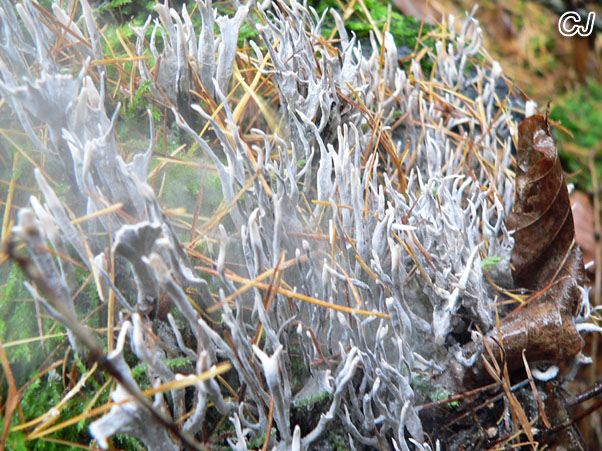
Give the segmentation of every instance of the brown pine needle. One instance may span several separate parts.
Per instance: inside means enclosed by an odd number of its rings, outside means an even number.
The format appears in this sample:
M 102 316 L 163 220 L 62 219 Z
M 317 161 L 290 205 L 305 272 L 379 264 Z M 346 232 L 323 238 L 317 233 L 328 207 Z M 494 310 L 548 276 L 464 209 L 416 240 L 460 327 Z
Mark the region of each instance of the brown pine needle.
M 180 165 L 194 168 L 201 169 L 209 170 L 213 172 L 217 172 L 216 171 L 215 165 L 208 163 L 203 163 L 194 161 L 184 160 L 178 159 L 172 156 L 162 156 L 154 158 L 155 160 L 163 163 L 170 164 Z
M 0 437 L 0 451 L 4 451 L 6 445 L 12 417 L 20 401 L 20 395 L 17 389 L 15 381 L 10 364 L 2 343 L 0 343 L 0 364 L 2 367 L 8 386 L 7 399 L 5 403 L 5 410 L 3 419 L 4 421 L 2 433 Z
M 207 313 L 211 313 L 219 309 L 223 303 L 232 302 L 238 297 L 245 293 L 254 287 L 256 282 L 260 282 L 272 276 L 276 272 L 277 268 L 273 268 L 263 272 L 253 280 L 250 280 L 235 291 L 218 304 L 212 306 L 207 309 Z M 280 266 L 280 272 L 293 266 L 298 263 L 307 261 L 307 256 L 303 255 L 298 258 L 294 258 L 284 262 Z
M 311 304 L 341 312 L 365 316 L 371 316 L 386 319 L 390 319 L 390 315 L 382 312 L 376 312 L 353 308 L 337 304 L 335 304 L 306 295 L 282 288 L 277 288 L 277 293 L 283 296 Z M 246 284 L 251 283 L 253 287 L 266 291 L 269 290 L 270 285 L 253 281 L 244 277 L 239 276 L 231 272 L 225 272 L 225 277 L 237 283 L 242 283 Z M 196 269 L 209 274 L 217 275 L 216 271 L 212 269 L 204 267 L 195 267 Z
M 536 401 L 541 419 L 546 428 L 550 428 L 551 424 L 546 414 L 544 405 L 542 401 L 541 397 L 533 379 L 531 371 L 528 362 L 526 358 L 525 349 L 523 349 L 522 356 L 529 383 L 531 387 L 533 394 L 534 398 Z
M 53 443 L 66 446 L 70 448 L 79 448 L 87 450 L 102 451 L 102 448 L 95 447 L 66 440 L 47 437 L 45 437 L 40 439 L 46 442 Z
M 153 179 L 160 173 L 168 162 L 172 162 L 176 159 L 174 157 L 186 148 L 186 144 L 183 144 L 170 153 L 169 157 L 162 157 L 164 160 L 159 163 L 149 174 L 147 178 L 149 184 L 152 183 Z
M 274 269 L 273 276 L 269 286 L 269 288 L 263 301 L 265 310 L 269 311 L 270 306 L 273 299 L 278 288 L 280 287 L 282 279 L 282 270 L 281 266 L 283 262 L 284 258 L 284 253 L 282 253 L 278 262 L 278 263 Z M 257 329 L 255 339 L 254 337 L 253 343 L 258 347 L 263 331 L 263 324 L 260 322 Z
M 17 173 L 16 169 L 19 163 L 19 154 L 15 153 L 13 160 L 13 167 L 12 174 L 6 199 L 1 232 L 0 237 L 0 241 L 5 242 L 10 232 L 10 218 L 11 208 L 13 200 L 15 188 L 16 178 Z
M 75 225 L 100 217 L 122 210 L 123 204 L 121 203 L 117 203 L 115 204 L 97 211 L 93 213 L 76 218 L 70 222 Z
M 5 349 L 22 345 L 33 343 L 40 341 L 45 340 L 52 338 L 62 338 L 68 335 L 65 333 L 56 333 L 52 334 L 46 334 L 42 336 L 34 337 L 27 338 L 8 342 L 3 345 Z
M 266 433 L 265 439 L 263 444 L 262 451 L 267 451 L 271 435 L 272 424 L 273 420 L 274 400 L 272 396 L 270 396 L 270 401 L 269 405 L 268 418 Z
M 129 56 L 127 57 L 122 57 L 106 58 L 98 60 L 93 60 L 90 62 L 91 66 L 104 65 L 108 65 L 117 63 L 134 62 L 149 59 L 145 56 Z
M 0 135 L 4 137 L 17 151 L 17 152 L 35 168 L 39 170 L 46 180 L 53 184 L 57 185 L 57 182 L 48 175 L 40 165 L 28 155 L 28 153 L 15 141 L 9 136 L 9 131 L 0 128 Z

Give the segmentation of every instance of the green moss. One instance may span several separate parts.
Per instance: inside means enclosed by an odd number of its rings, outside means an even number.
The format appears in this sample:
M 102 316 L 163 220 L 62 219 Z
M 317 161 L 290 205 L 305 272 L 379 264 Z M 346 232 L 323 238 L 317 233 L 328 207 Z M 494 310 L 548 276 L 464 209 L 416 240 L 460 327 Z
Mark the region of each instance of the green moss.
M 0 288 L 0 340 L 4 343 L 37 337 L 39 333 L 36 317 L 35 306 L 24 286 L 25 279 L 21 272 L 14 265 L 8 273 L 5 284 Z M 67 391 L 60 376 L 54 370 L 43 377 L 35 380 L 24 388 L 19 405 L 23 414 L 23 421 L 28 421 L 43 415 L 63 398 Z M 9 361 L 18 387 L 22 387 L 34 378 L 40 364 L 48 356 L 48 351 L 64 345 L 66 341 L 65 337 L 46 338 L 44 348 L 40 341 L 12 346 L 6 349 Z M 61 413 L 57 423 L 80 414 L 93 397 L 97 390 L 101 388 L 102 382 L 91 377 L 81 391 L 67 403 Z M 25 436 L 22 432 L 9 433 L 7 441 L 8 449 L 15 450 L 62 450 L 66 447 L 41 439 L 25 442 Z M 87 444 L 90 440 L 87 430 L 90 421 L 83 421 L 49 435 L 51 437 L 78 443 Z M 87 308 L 82 304 L 98 302 L 96 291 L 92 283 L 80 296 L 78 308 Z M 63 333 L 64 329 L 45 318 L 43 333 Z M 76 356 L 75 363 L 80 375 L 89 370 Z M 87 276 L 86 271 L 76 271 L 76 278 L 80 284 Z M 106 389 L 97 402 L 102 403 L 107 401 L 109 393 Z M 6 384 L 4 380 L 0 397 L 6 399 Z M 20 418 L 14 414 L 11 424 L 16 425 Z
M 24 451 L 28 449 L 26 440 L 25 439 L 25 434 L 21 432 L 13 432 L 8 435 L 6 443 L 6 449 L 9 451 Z M 3 430 L 4 424 L 4 418 L 0 418 L 0 430 Z
M 20 403 L 25 421 L 32 420 L 45 414 L 65 396 L 67 390 L 63 385 L 61 378 L 57 373 L 53 371 L 31 383 L 25 390 Z M 82 413 L 86 400 L 92 398 L 99 384 L 87 384 L 81 391 L 65 404 L 56 424 Z M 91 420 L 85 420 L 48 435 L 50 437 L 77 443 L 88 444 L 90 440 L 87 430 Z M 24 437 L 20 432 L 9 433 L 8 442 L 14 444 L 8 449 L 47 450 L 61 450 L 68 449 L 64 446 L 41 439 L 24 442 Z M 98 403 L 108 402 L 108 389 L 99 398 Z M 13 417 L 13 424 L 16 424 L 16 417 Z M 93 381 L 92 377 L 87 381 Z
M 315 405 L 323 402 L 330 399 L 331 395 L 329 391 L 325 390 L 315 394 L 311 396 L 293 401 L 293 407 L 299 409 L 310 409 Z
M 98 307 L 101 303 L 94 280 L 90 280 L 83 291 L 78 296 L 74 303 L 77 315 L 80 318 L 88 317 L 89 313 Z M 104 309 L 95 314 L 90 316 L 86 322 L 87 327 L 98 328 L 106 326 L 106 314 Z M 87 269 L 76 268 L 75 271 L 77 287 L 82 287 L 90 275 Z
M 146 449 L 143 443 L 135 437 L 130 436 L 132 435 L 118 434 L 113 435 L 113 444 L 116 449 L 121 449 L 130 451 L 142 451 Z
M 106 5 L 107 8 L 112 9 L 122 8 L 133 3 L 133 0 L 110 0 Z
M 36 380 L 24 390 L 20 404 L 25 422 L 44 415 L 66 395 L 68 388 L 64 387 L 61 377 L 53 371 L 43 377 Z M 90 377 L 79 393 L 67 402 L 56 421 L 57 424 L 82 413 L 87 408 L 92 408 L 89 402 L 105 381 Z M 7 444 L 9 450 L 34 450 L 38 451 L 74 449 L 41 439 L 25 442 L 25 435 L 20 432 L 9 433 Z M 49 437 L 86 445 L 90 444 L 91 438 L 87 430 L 94 418 L 90 418 L 69 426 L 49 435 Z M 117 449 L 140 451 L 145 448 L 138 439 L 128 436 L 117 434 L 112 439 L 114 444 Z M 101 394 L 95 405 L 100 405 L 109 401 L 109 392 L 108 387 Z M 82 374 L 86 369 L 80 361 L 76 360 L 76 365 Z M 17 417 L 13 416 L 13 425 L 17 425 Z
M 486 271 L 487 271 L 497 266 L 501 261 L 501 257 L 497 256 L 492 256 L 486 258 L 482 260 L 481 265 L 482 269 Z
M 413 378 L 412 383 L 412 387 L 422 398 L 427 399 L 432 402 L 442 401 L 450 397 L 453 394 L 441 387 L 435 385 L 427 379 L 418 376 Z M 460 403 L 457 401 L 452 401 L 443 405 L 450 407 L 457 407 Z
M 113 438 L 113 445 L 118 449 L 128 450 L 135 451 L 142 451 L 147 449 L 140 440 L 134 437 L 128 435 L 120 434 L 116 434 Z
M 163 191 L 162 199 L 168 207 L 175 207 L 190 206 L 195 204 L 196 198 L 202 182 L 201 174 L 198 168 L 180 164 L 171 164 L 165 167 L 166 180 Z
M 585 85 L 567 93 L 556 101 L 551 112 L 551 118 L 558 122 L 572 133 L 572 137 L 556 129 L 556 135 L 559 151 L 565 171 L 573 175 L 569 180 L 573 182 L 581 189 L 590 190 L 592 187 L 588 153 L 594 150 L 596 165 L 595 169 L 598 179 L 602 181 L 602 85 L 594 81 L 590 81 Z
M 255 40 L 258 36 L 258 32 L 256 27 L 248 23 L 244 23 L 241 27 L 239 31 L 238 45 L 241 46 L 245 42 L 249 40 Z
M 263 443 L 265 440 L 265 434 L 261 434 L 260 436 L 253 437 L 249 442 L 247 446 L 251 449 L 259 449 L 262 447 Z
M 25 280 L 20 270 L 13 265 L 8 274 L 6 283 L 0 290 L 0 339 L 3 343 L 7 343 L 39 336 L 40 332 L 37 325 L 35 305 L 24 285 Z M 30 374 L 36 370 L 38 365 L 43 361 L 46 355 L 40 341 L 8 347 L 7 353 L 17 384 L 22 385 Z M 59 338 L 48 338 L 45 343 L 46 349 L 52 349 L 60 345 L 63 340 Z M 44 333 L 47 333 L 50 327 L 50 321 L 44 320 Z M 6 392 L 6 385 L 3 383 L 0 395 L 4 396 Z M 54 332 L 62 332 L 63 328 L 55 328 Z M 41 307 L 41 313 L 45 313 Z
M 147 377 L 147 373 L 148 367 L 146 363 L 140 363 L 133 367 L 131 371 L 134 379 L 139 385 L 141 389 L 150 388 L 150 382 Z M 193 361 L 189 358 L 183 357 L 171 359 L 166 359 L 164 362 L 168 368 L 174 371 L 178 372 L 188 366 L 192 365 Z
M 420 28 L 420 21 L 412 17 L 402 15 L 393 8 L 390 14 L 391 19 L 389 31 L 393 36 L 398 47 L 405 47 L 409 49 L 415 48 Z M 354 6 L 354 14 L 344 23 L 347 30 L 356 34 L 359 39 L 365 39 L 369 37 L 370 32 L 373 28 L 360 4 L 357 2 Z M 380 30 L 384 30 L 389 16 L 389 3 L 382 0 L 365 0 L 365 4 L 376 27 Z M 322 0 L 318 2 L 311 2 L 320 15 L 328 8 L 340 10 L 340 3 L 336 0 Z M 324 29 L 325 34 L 330 34 L 335 27 L 333 18 L 327 16 Z M 431 27 L 425 26 L 422 32 L 426 33 Z M 434 41 L 430 44 L 434 45 Z
M 24 416 L 29 419 L 36 418 L 46 413 L 50 408 L 58 403 L 62 397 L 63 389 L 59 376 L 55 373 L 51 373 L 42 379 L 38 379 L 28 386 L 23 395 L 22 400 L 22 404 Z
M 156 1 L 154 0 L 102 0 L 98 7 L 98 11 L 110 14 L 112 15 L 120 21 L 126 21 L 135 18 L 145 18 L 149 13 L 153 11 Z
M 327 436 L 325 441 L 331 446 L 334 451 L 344 451 L 349 449 L 349 444 L 345 435 L 345 432 L 338 428 L 330 428 L 330 431 Z
M 152 84 L 150 80 L 148 80 L 141 83 L 132 97 L 124 111 L 124 118 L 131 119 L 139 118 L 142 114 L 146 114 L 146 109 L 151 102 L 150 101 L 151 88 Z
M 302 389 L 307 380 L 311 376 L 300 351 L 298 347 L 303 345 L 300 343 L 291 341 L 289 347 L 290 368 L 291 382 L 293 392 L 297 392 Z

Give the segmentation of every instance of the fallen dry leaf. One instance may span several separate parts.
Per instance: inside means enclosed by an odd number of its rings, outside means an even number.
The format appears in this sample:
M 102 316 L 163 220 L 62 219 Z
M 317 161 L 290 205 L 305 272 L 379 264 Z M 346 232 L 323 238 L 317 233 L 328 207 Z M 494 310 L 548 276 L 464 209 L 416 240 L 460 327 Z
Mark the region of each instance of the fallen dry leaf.
M 575 313 L 580 297 L 580 293 L 577 286 L 585 281 L 581 252 L 575 244 L 575 232 L 567 188 L 563 172 L 554 141 L 551 135 L 547 119 L 540 115 L 535 115 L 524 120 L 519 127 L 519 140 L 518 147 L 515 203 L 508 222 L 508 227 L 514 231 L 515 242 L 512 254 L 513 275 L 515 286 L 537 291 L 550 287 L 546 295 L 540 297 L 540 302 L 552 298 L 562 312 L 571 315 Z
M 580 304 L 581 294 L 579 287 L 585 284 L 586 279 L 581 252 L 575 242 L 575 234 L 567 187 L 555 144 L 550 132 L 547 118 L 537 114 L 520 123 L 515 186 L 516 184 L 515 202 L 507 224 L 514 233 L 515 242 L 511 259 L 515 287 L 530 290 L 531 294 L 525 303 L 516 308 L 503 318 L 498 330 L 494 329 L 485 337 L 485 346 L 494 349 L 501 345 L 506 365 L 511 372 L 523 366 L 523 353 L 530 362 L 546 361 L 560 363 L 573 357 L 581 351 L 584 342 L 576 328 L 573 319 Z M 481 365 L 465 376 L 481 381 L 485 373 Z

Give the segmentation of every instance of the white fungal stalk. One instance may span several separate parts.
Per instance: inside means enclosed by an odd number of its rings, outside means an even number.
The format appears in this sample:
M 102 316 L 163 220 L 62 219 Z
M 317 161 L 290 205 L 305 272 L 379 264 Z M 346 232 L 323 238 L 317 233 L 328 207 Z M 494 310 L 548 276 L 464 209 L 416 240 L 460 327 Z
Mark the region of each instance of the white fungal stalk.
M 482 271 L 482 259 L 495 256 L 501 262 L 489 273 L 500 285 L 508 282 L 512 239 L 502 221 L 511 208 L 513 185 L 508 169 L 514 123 L 499 64 L 473 67 L 471 58 L 479 53 L 483 34 L 474 18 L 468 17 L 462 30 L 428 50 L 424 59 L 434 63 L 432 80 L 415 60 L 407 73 L 399 66 L 394 37 L 384 32 L 381 47 L 374 36 L 363 42 L 348 34 L 339 15 L 332 11 L 340 40 L 333 47 L 320 37 L 324 20 L 310 6 L 294 1 L 239 4 L 233 16 L 220 16 L 209 1 L 197 0 L 201 28 L 195 27 L 185 6 L 179 12 L 161 3 L 141 28 L 135 28 L 137 56 L 152 55 L 138 66 L 141 78 L 152 85 L 151 98 L 174 123 L 173 138 L 194 143 L 217 172 L 224 205 L 203 227 L 204 236 L 182 246 L 189 236 L 177 233 L 147 179 L 156 137 L 151 119 L 148 149 L 128 160 L 121 156 L 115 129 L 122 116 L 105 88 L 106 72 L 89 67 L 87 58 L 102 59 L 99 33 L 86 0 L 79 0 L 85 20 L 72 22 L 66 12 L 54 4 L 53 16 L 70 31 L 68 41 L 57 41 L 31 0 L 16 5 L 0 0 L 0 91 L 36 149 L 58 158 L 47 173 L 34 173 L 42 195 L 20 212 L 15 234 L 25 242 L 29 255 L 64 305 L 58 309 L 45 300 L 43 291 L 30 289 L 67 328 L 78 321 L 70 298 L 78 288 L 71 281 L 72 264 L 40 250 L 42 244 L 67 255 L 94 274 L 103 300 L 113 296 L 118 302 L 120 334 L 114 351 L 106 357 L 137 387 L 123 354 L 128 341 L 134 358 L 146 364 L 148 380 L 156 386 L 192 375 L 200 377 L 187 391 L 178 387 L 154 396 L 154 407 L 178 424 L 183 432 L 200 439 L 213 410 L 229 418 L 233 431 L 227 443 L 241 450 L 273 428 L 268 446 L 283 449 L 305 449 L 320 442 L 335 425 L 353 446 L 429 449 L 417 406 L 428 399 L 429 390 L 462 388 L 438 378 L 455 366 L 472 364 L 461 352 L 459 336 L 470 336 L 473 325 L 485 333 L 495 326 L 494 294 Z M 151 449 L 176 449 L 184 445 L 119 384 L 110 396 L 118 404 L 89 428 L 100 447 L 107 447 L 110 435 L 123 432 L 140 438 Z M 238 35 L 244 22 L 260 23 L 258 40 L 249 42 L 248 76 L 237 67 Z M 68 74 L 50 51 L 54 43 L 70 47 L 83 62 L 80 74 Z M 231 363 L 230 386 L 202 376 L 223 360 Z M 66 174 L 76 206 L 54 191 L 51 176 Z M 238 96 L 261 113 L 250 129 L 235 100 Z M 187 374 L 178 374 L 166 364 L 169 357 L 184 357 L 192 361 Z M 276 102 L 267 102 L 251 90 L 269 82 Z M 293 421 L 301 408 L 311 409 L 307 425 Z M 584 309 L 582 331 L 596 331 Z M 199 242 L 217 243 L 200 259 Z M 204 102 L 190 93 L 195 86 L 204 89 Z M 83 354 L 76 337 L 69 328 L 71 344 Z M 40 139 L 39 126 L 47 128 L 49 140 Z M 171 307 L 167 315 L 158 313 L 167 301 Z M 105 211 L 119 203 L 119 214 Z M 73 221 L 75 215 L 90 218 L 84 222 Z

